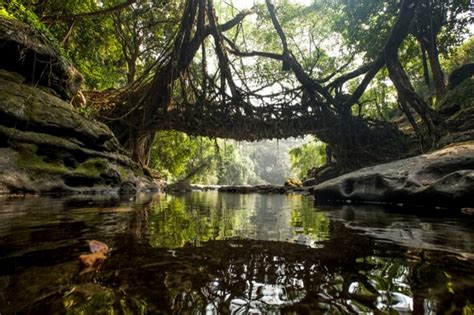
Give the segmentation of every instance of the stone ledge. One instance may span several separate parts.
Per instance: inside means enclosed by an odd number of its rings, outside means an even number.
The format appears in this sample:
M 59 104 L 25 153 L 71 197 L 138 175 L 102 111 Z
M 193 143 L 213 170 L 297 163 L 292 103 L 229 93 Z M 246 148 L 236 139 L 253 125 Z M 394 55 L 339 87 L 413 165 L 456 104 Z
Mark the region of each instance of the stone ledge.
M 310 188 L 310 192 L 314 195 L 318 204 L 323 204 L 344 202 L 357 203 L 376 203 L 399 204 L 415 206 L 450 207 L 460 208 L 474 206 L 474 141 L 454 144 L 430 153 L 410 158 L 366 168 L 332 179 Z

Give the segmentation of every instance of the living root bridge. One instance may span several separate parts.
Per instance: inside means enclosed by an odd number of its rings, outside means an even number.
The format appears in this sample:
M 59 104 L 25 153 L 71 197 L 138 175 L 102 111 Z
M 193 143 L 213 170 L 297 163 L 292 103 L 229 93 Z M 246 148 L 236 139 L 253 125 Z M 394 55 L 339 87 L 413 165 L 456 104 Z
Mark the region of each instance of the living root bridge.
M 289 48 L 284 30 L 280 24 L 275 7 L 270 0 L 265 1 L 272 23 L 281 43 L 281 52 L 251 52 L 242 50 L 223 35 L 226 31 L 239 24 L 250 12 L 243 12 L 224 24 L 218 25 L 211 0 L 187 0 L 180 27 L 168 54 L 156 62 L 153 76 L 135 82 L 115 95 L 108 95 L 109 101 L 100 106 L 99 114 L 115 133 L 120 141 L 130 152 L 134 160 L 147 165 L 149 152 L 156 131 L 173 129 L 196 135 L 244 140 L 256 140 L 272 138 L 284 138 L 312 134 L 330 145 L 336 157 L 338 166 L 344 172 L 368 165 L 396 159 L 406 155 L 409 143 L 393 124 L 380 121 L 374 121 L 352 114 L 371 81 L 384 65 L 390 65 L 397 60 L 396 52 L 408 33 L 409 25 L 419 4 L 416 0 L 403 1 L 396 21 L 383 49 L 376 61 L 346 74 L 338 74 L 344 69 L 338 69 L 331 77 L 336 78 L 331 82 L 312 78 L 292 53 Z M 273 59 L 282 63 L 290 76 L 298 86 L 291 90 L 282 91 L 280 95 L 263 97 L 244 84 L 236 84 L 244 81 L 233 66 L 229 53 L 242 58 L 255 56 Z M 206 41 L 209 36 L 214 42 L 213 49 L 219 65 L 217 72 L 211 75 L 206 66 Z M 344 94 L 346 83 L 362 75 L 360 82 L 351 95 Z M 406 102 L 406 107 L 410 106 L 429 116 L 430 112 L 422 110 L 426 104 Z M 201 57 L 198 62 L 193 59 L 201 48 Z M 403 87 L 411 92 L 409 81 Z M 392 80 L 399 81 L 399 77 L 391 75 Z M 394 84 L 400 90 L 403 84 Z M 393 67 L 389 67 L 389 72 L 393 72 Z

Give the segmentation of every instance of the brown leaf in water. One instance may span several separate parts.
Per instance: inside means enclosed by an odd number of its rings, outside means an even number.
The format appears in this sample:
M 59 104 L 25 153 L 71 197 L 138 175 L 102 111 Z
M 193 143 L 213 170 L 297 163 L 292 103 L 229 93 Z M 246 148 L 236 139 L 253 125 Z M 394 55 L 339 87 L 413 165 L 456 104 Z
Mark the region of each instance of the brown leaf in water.
M 95 240 L 90 240 L 89 243 L 89 247 L 91 252 L 94 253 L 100 252 L 104 254 L 106 254 L 109 252 L 109 248 L 108 245 L 102 242 Z
M 102 252 L 96 252 L 96 253 L 81 255 L 80 254 L 79 259 L 81 266 L 81 270 L 80 274 L 82 275 L 82 274 L 97 270 L 101 265 L 103 261 L 107 258 Z
M 79 256 L 79 260 L 81 265 L 81 270 L 80 274 L 88 273 L 88 272 L 96 270 L 100 267 L 102 263 L 107 257 L 105 256 L 110 250 L 107 244 L 96 240 L 90 240 L 88 242 L 91 254 L 85 254 Z
M 104 261 L 107 257 L 101 252 L 96 252 L 96 253 L 81 255 L 79 256 L 79 260 L 82 266 L 85 267 L 93 267 L 98 265 Z

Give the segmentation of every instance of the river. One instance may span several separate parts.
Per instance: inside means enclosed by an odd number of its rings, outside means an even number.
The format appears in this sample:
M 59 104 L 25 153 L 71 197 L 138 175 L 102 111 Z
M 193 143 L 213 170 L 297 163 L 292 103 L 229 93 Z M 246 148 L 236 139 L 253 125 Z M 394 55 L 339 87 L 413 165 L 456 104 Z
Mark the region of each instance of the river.
M 282 195 L 232 194 L 213 192 L 194 192 L 176 195 L 156 194 L 122 200 L 117 196 L 31 197 L 19 200 L 0 198 L 0 313 L 63 314 L 341 314 L 349 313 L 389 314 L 474 314 L 474 216 L 442 210 L 387 208 L 379 206 L 348 206 L 326 207 L 314 206 L 312 198 L 297 194 Z M 88 240 L 97 240 L 105 243 L 111 248 L 104 262 L 86 270 L 79 265 L 78 256 L 89 253 Z

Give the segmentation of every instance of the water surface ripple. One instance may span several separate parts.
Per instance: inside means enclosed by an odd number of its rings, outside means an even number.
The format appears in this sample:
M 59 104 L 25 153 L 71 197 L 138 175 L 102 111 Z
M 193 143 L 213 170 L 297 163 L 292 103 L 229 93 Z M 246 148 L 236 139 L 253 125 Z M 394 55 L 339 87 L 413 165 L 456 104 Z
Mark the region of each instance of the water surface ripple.
M 34 197 L 22 200 L 0 200 L 0 314 L 28 313 L 33 314 L 300 314 L 459 314 L 474 314 L 474 218 L 468 215 L 439 210 L 417 210 L 418 215 L 414 215 L 412 209 L 390 209 L 374 206 L 314 207 L 312 199 L 299 195 L 245 195 L 210 192 L 194 192 L 180 195 L 140 195 L 134 200 L 121 200 L 115 196 Z M 107 243 L 111 249 L 104 262 L 88 272 L 79 266 L 78 257 L 89 252 L 87 240 L 98 240 Z

